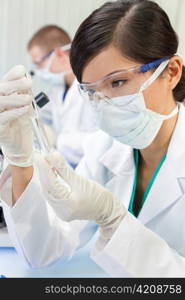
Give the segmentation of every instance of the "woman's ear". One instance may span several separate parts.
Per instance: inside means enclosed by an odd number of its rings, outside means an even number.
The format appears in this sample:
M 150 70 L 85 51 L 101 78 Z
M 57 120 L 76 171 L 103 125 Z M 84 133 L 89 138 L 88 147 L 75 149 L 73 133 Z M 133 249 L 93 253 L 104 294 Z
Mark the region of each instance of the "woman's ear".
M 166 72 L 166 73 L 168 77 L 169 83 L 172 90 L 176 87 L 180 80 L 182 75 L 182 71 L 183 63 L 182 59 L 178 56 L 175 56 L 170 59 Z

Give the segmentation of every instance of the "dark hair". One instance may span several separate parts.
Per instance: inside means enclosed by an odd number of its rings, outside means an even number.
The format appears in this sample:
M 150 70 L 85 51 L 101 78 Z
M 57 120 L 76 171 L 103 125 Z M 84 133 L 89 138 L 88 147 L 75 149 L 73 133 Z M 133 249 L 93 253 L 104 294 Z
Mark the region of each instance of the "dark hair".
M 132 59 L 144 64 L 163 57 L 171 57 L 176 54 L 178 47 L 178 38 L 176 33 L 172 27 L 169 18 L 163 9 L 155 2 L 147 0 L 119 0 L 115 2 L 108 2 L 95 11 L 86 19 L 82 23 L 76 33 L 72 43 L 70 57 L 72 69 L 80 83 L 81 81 L 84 68 L 90 60 L 98 54 L 111 43 L 120 50 L 125 57 Z M 185 68 L 183 65 L 183 73 L 180 81 L 174 89 L 173 91 L 176 101 L 182 102 L 185 97 Z
M 68 34 L 65 30 L 58 26 L 54 25 L 46 25 L 38 30 L 32 37 L 29 41 L 27 47 L 28 51 L 35 45 L 40 47 L 46 51 L 48 51 L 52 50 L 57 47 L 63 46 L 68 44 L 71 43 L 71 40 Z

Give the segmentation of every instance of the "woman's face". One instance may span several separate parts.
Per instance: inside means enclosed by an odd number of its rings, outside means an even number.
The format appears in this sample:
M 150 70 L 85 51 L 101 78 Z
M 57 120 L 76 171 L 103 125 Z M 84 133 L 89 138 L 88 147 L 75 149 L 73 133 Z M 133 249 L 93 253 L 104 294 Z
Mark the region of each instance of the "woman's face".
M 182 72 L 182 64 L 181 60 L 178 56 L 174 56 L 170 61 L 168 65 L 161 75 L 143 92 L 145 100 L 146 107 L 156 112 L 163 114 L 169 114 L 175 106 L 175 102 L 173 96 L 172 91 L 180 80 Z M 121 54 L 119 50 L 115 47 L 110 45 L 110 46 L 106 48 L 96 56 L 88 63 L 84 69 L 82 76 L 82 83 L 93 83 L 101 80 L 105 77 L 117 71 L 128 69 L 133 68 L 131 67 L 141 66 L 141 63 L 128 59 Z M 109 80 L 108 84 L 103 82 L 103 83 L 99 85 L 100 92 L 102 92 L 112 98 L 119 96 L 123 96 L 133 94 L 138 92 L 142 84 L 152 75 L 153 71 L 152 70 L 145 73 L 140 73 L 126 72 L 125 78 L 114 77 L 110 76 L 112 82 Z

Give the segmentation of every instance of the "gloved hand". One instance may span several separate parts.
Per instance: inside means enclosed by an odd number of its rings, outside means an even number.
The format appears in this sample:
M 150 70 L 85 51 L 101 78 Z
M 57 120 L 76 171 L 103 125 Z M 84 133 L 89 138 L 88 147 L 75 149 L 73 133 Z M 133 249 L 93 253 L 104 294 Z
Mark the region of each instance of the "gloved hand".
M 54 152 L 46 157 L 45 159 L 40 157 L 37 160 L 37 164 L 40 175 L 40 180 L 42 184 L 44 193 L 45 193 L 49 203 L 59 217 L 66 221 L 70 221 L 76 219 L 93 220 L 100 225 L 101 231 L 101 236 L 105 239 L 109 239 L 120 223 L 127 211 L 122 204 L 111 192 L 107 190 L 99 184 L 91 180 L 89 180 L 79 175 L 69 166 L 58 152 Z M 62 180 L 57 177 L 53 170 L 57 170 L 57 173 L 61 176 Z
M 24 66 L 19 65 L 11 69 L 3 78 L 0 82 L 0 146 L 2 149 L 3 153 L 6 158 L 8 163 L 19 166 L 24 167 L 28 166 L 32 164 L 33 140 L 33 135 L 31 125 L 30 116 L 33 114 L 31 88 L 32 83 L 31 79 L 25 76 L 26 72 Z

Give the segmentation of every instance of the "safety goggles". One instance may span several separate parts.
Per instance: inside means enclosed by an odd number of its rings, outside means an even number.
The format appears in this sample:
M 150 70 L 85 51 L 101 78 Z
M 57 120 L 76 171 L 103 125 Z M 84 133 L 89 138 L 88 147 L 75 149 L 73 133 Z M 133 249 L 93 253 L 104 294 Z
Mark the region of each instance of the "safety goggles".
M 39 68 L 41 65 L 42 64 L 50 57 L 54 54 L 55 49 L 53 49 L 51 50 L 44 55 L 38 60 L 33 62 L 33 66 L 36 68 Z M 60 48 L 64 51 L 66 51 L 70 49 L 71 48 L 71 44 L 66 44 L 68 45 L 65 45 L 61 47 Z
M 35 67 L 39 67 L 47 58 L 49 58 L 54 51 L 55 50 L 52 50 L 50 51 L 40 58 L 40 60 L 34 61 L 33 64 Z
M 98 81 L 91 83 L 83 83 L 79 84 L 79 89 L 82 96 L 86 99 L 91 101 L 95 101 L 104 100 L 109 102 L 113 98 L 122 96 L 131 95 L 139 92 L 141 86 L 146 82 L 147 78 L 146 73 L 151 70 L 157 67 L 165 61 L 169 60 L 169 58 L 165 57 L 143 65 L 134 67 L 127 69 L 117 71 L 109 75 Z

